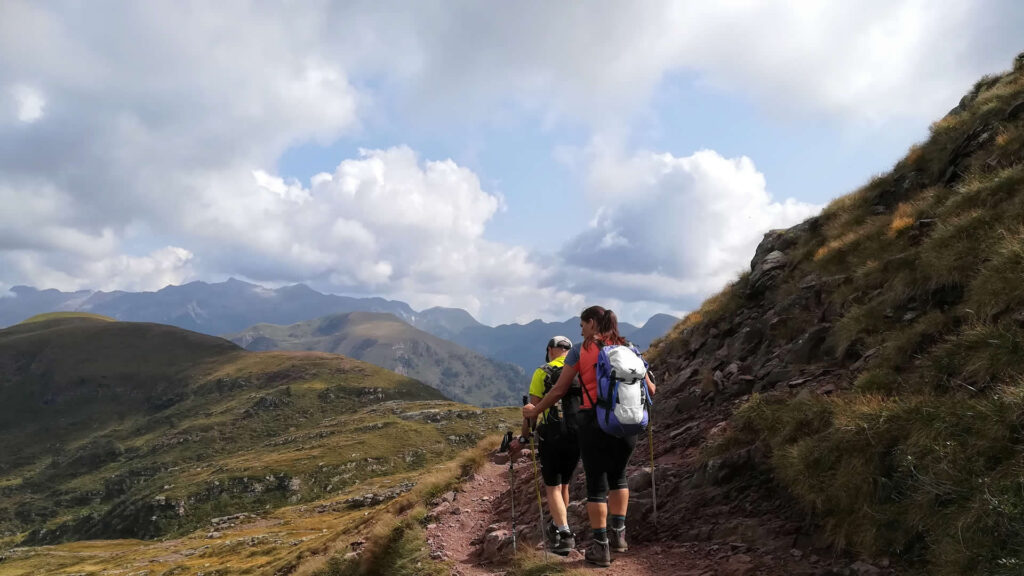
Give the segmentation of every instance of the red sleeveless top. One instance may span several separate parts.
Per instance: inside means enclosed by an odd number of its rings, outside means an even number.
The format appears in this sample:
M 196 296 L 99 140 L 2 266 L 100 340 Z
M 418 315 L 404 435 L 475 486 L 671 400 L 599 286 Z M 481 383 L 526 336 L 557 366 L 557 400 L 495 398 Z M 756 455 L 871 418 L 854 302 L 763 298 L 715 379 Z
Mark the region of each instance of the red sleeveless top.
M 580 360 L 578 364 L 579 373 L 581 384 L 583 391 L 582 409 L 593 409 L 594 407 L 592 400 L 596 400 L 597 396 L 597 379 L 596 370 L 598 358 L 601 348 L 596 342 L 591 342 L 590 345 L 582 344 L 580 348 Z

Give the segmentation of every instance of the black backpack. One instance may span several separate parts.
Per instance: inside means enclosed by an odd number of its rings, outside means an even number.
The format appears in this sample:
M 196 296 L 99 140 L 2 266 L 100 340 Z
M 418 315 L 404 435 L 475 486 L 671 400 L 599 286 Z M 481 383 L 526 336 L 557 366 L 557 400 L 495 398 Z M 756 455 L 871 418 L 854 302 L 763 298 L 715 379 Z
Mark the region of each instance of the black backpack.
M 582 404 L 582 391 L 578 377 L 573 380 L 569 390 L 558 403 L 550 407 L 543 423 L 538 426 L 538 434 L 547 441 L 555 440 L 570 434 L 575 435 L 577 427 L 576 418 Z M 545 364 L 539 368 L 545 372 L 544 389 L 544 395 L 556 384 L 564 367 Z

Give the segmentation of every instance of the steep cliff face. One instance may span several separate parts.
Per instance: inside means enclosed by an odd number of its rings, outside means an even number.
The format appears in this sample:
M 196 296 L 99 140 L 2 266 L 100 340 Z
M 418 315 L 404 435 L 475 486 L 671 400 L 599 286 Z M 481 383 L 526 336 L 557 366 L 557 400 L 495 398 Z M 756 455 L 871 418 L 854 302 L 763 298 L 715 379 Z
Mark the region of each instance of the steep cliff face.
M 688 463 L 674 474 L 667 470 L 664 510 L 671 510 L 671 485 L 691 490 L 715 487 L 719 495 L 746 484 L 755 509 L 789 501 L 801 504 L 821 529 L 797 529 L 875 557 L 891 556 L 935 574 L 1018 573 L 1024 565 L 1024 504 L 1023 459 L 1024 369 L 1024 53 L 1007 74 L 982 79 L 954 110 L 932 126 L 930 139 L 912 149 L 895 167 L 796 227 L 767 234 L 752 259 L 750 271 L 679 323 L 668 336 L 652 344 L 651 361 L 662 376 L 655 448 L 662 460 Z

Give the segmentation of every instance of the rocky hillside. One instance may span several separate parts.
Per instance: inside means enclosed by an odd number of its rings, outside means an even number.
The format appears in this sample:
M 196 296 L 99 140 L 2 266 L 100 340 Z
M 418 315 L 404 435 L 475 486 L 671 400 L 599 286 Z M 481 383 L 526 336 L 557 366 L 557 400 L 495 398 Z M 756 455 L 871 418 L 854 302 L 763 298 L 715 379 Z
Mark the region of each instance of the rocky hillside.
M 416 379 L 433 387 L 452 399 L 481 406 L 515 406 L 528 382 L 523 371 L 516 366 L 492 360 L 470 350 L 417 329 L 391 314 L 354 312 L 349 314 L 334 315 L 286 326 L 260 324 L 227 338 L 247 349 L 257 351 L 273 350 L 318 351 L 340 354 L 377 365 Z
M 11 568 L 11 558 L 36 554 L 29 549 L 5 554 L 10 546 L 48 544 L 72 540 L 182 536 L 209 524 L 212 518 L 264 515 L 287 506 L 321 506 L 340 515 L 365 506 L 375 506 L 414 488 L 428 469 L 449 461 L 508 423 L 509 412 L 486 411 L 446 401 L 437 391 L 417 381 L 356 360 L 324 353 L 246 352 L 228 341 L 164 325 L 115 322 L 90 318 L 61 318 L 33 321 L 0 331 L 0 530 L 0 574 Z M 172 566 L 191 564 L 181 557 L 164 560 Z M 285 562 L 277 552 L 269 564 Z M 299 552 L 283 544 L 279 551 Z M 246 563 L 262 565 L 250 555 Z M 125 550 L 140 544 L 118 545 Z
M 759 515 L 774 503 L 797 502 L 814 522 L 803 529 L 807 536 L 865 554 L 875 569 L 893 560 L 907 570 L 942 575 L 1024 573 L 1024 432 L 1024 281 L 1024 53 L 1008 73 L 982 79 L 949 114 L 932 125 L 930 138 L 915 147 L 890 171 L 829 205 L 821 215 L 790 229 L 768 233 L 751 261 L 751 270 L 690 315 L 654 346 L 650 358 L 664 376 L 656 412 L 656 453 L 666 463 L 662 504 L 669 532 L 688 530 L 694 518 L 707 517 L 708 539 L 735 529 L 737 523 L 715 518 L 695 500 L 695 491 L 733 511 L 731 517 Z M 719 498 L 742 484 L 744 505 Z

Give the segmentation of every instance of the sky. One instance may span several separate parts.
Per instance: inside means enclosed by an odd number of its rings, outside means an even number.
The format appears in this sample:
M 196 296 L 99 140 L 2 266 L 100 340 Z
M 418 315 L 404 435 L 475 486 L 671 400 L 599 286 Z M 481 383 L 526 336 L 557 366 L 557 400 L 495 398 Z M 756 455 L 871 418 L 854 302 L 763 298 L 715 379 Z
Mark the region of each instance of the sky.
M 683 314 L 745 271 L 764 231 L 794 225 L 891 167 L 983 75 L 1004 71 L 1023 48 L 1024 4 L 1010 0 L 948 1 L 934 0 L 654 2 L 296 1 L 77 2 L 3 0 L 0 4 L 0 295 L 16 285 L 63 289 L 156 290 L 170 284 L 239 278 L 271 287 L 302 282 L 324 292 L 400 299 L 419 309 L 435 306 L 463 307 L 485 323 L 565 319 L 594 303 L 613 308 L 623 320 L 641 322 L 656 312 Z

